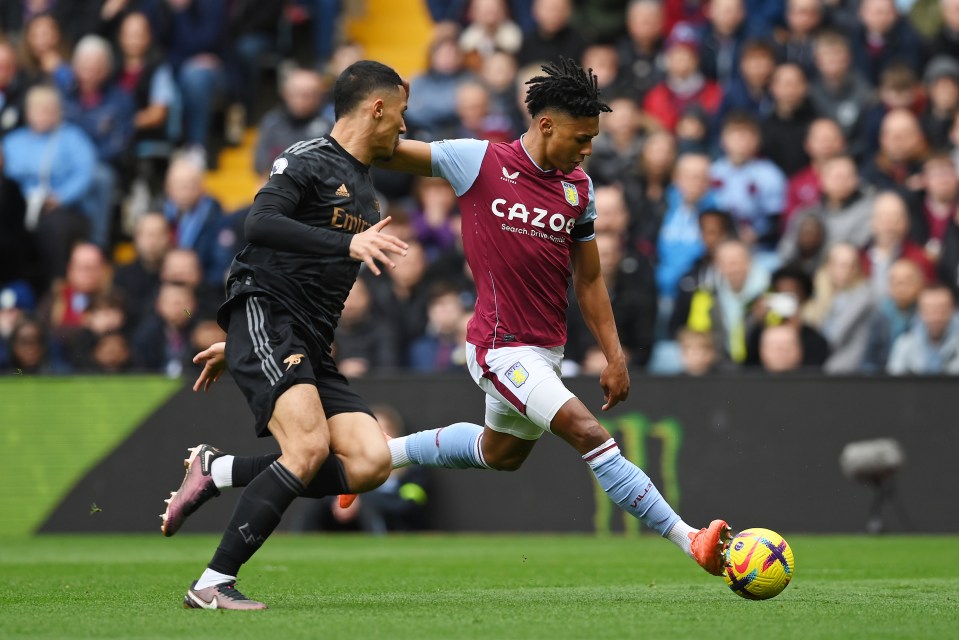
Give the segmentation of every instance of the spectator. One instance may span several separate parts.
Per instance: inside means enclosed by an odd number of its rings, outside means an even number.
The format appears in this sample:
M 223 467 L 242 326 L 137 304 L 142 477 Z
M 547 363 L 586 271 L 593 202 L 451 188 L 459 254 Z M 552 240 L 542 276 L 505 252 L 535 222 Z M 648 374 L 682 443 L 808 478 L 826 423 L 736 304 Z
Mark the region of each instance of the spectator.
M 88 193 L 82 206 L 91 221 L 91 239 L 104 249 L 110 246 L 110 234 L 118 186 L 118 172 L 131 161 L 130 149 L 134 131 L 134 106 L 131 98 L 110 79 L 113 72 L 113 56 L 110 44 L 99 36 L 89 35 L 83 37 L 76 47 L 73 58 L 73 68 L 75 83 L 66 93 L 64 108 L 66 119 L 81 128 L 95 145 L 98 157 L 94 175 L 93 189 Z
M 108 292 L 111 280 L 111 269 L 101 249 L 96 245 L 89 243 L 76 244 L 71 253 L 65 279 L 57 281 L 41 303 L 38 315 L 50 333 L 51 359 L 57 369 L 69 369 L 76 346 L 76 342 L 83 328 L 84 316 L 95 298 Z
M 473 62 L 468 65 L 473 69 L 478 69 L 482 59 L 497 49 L 513 54 L 518 54 L 523 41 L 522 31 L 516 23 L 511 20 L 505 0 L 469 0 L 468 25 L 463 31 L 459 39 L 459 48 Z
M 406 116 L 412 134 L 427 139 L 435 139 L 434 133 L 456 125 L 455 97 L 457 86 L 470 77 L 463 65 L 463 57 L 454 39 L 440 38 L 433 42 L 429 51 L 429 65 L 426 71 L 412 79 L 408 108 Z M 525 97 L 525 86 L 521 92 Z
M 74 78 L 68 60 L 69 44 L 63 39 L 59 23 L 51 14 L 39 14 L 29 20 L 24 26 L 22 38 L 20 42 L 21 52 L 20 58 L 23 62 L 27 85 L 44 84 L 52 84 L 61 90 L 69 86 Z
M 676 143 L 672 135 L 666 132 L 660 131 L 651 133 L 645 140 L 635 171 L 626 174 L 623 179 L 625 197 L 630 213 L 629 238 L 632 245 L 639 253 L 651 256 L 655 253 L 655 247 L 660 227 L 667 209 L 667 188 L 670 184 L 676 159 Z
M 3 140 L 4 173 L 16 182 L 26 202 L 25 228 L 34 234 L 43 264 L 46 268 L 45 281 L 64 274 L 71 245 L 87 237 L 88 223 L 80 207 L 92 186 L 96 150 L 81 129 L 63 121 L 61 100 L 55 88 L 41 85 L 28 90 L 26 101 L 26 126 L 8 134 Z
M 799 210 L 812 206 L 819 201 L 822 194 L 820 176 L 823 165 L 826 161 L 845 152 L 845 143 L 840 126 L 835 121 L 827 118 L 818 118 L 811 123 L 807 131 L 803 148 L 810 161 L 808 165 L 790 177 L 787 186 L 786 204 L 781 226 L 785 230 L 792 216 Z
M 948 287 L 943 285 L 930 285 L 920 294 L 918 302 L 918 319 L 908 332 L 897 338 L 893 345 L 886 370 L 892 375 L 925 374 L 959 374 L 959 317 L 956 313 L 954 295 Z
M 163 213 L 173 229 L 175 247 L 195 250 L 200 260 L 206 283 L 215 287 L 222 287 L 226 271 L 232 259 L 232 238 L 223 234 L 225 220 L 220 203 L 203 190 L 203 171 L 190 157 L 181 157 L 172 162 L 166 177 L 166 197 L 163 207 Z
M 175 109 L 179 102 L 179 98 L 171 67 L 163 58 L 154 42 L 151 26 L 144 13 L 136 12 L 127 15 L 121 22 L 118 39 L 120 59 L 117 70 L 118 86 L 131 97 L 135 112 L 133 117 L 135 154 L 145 164 L 152 160 L 158 160 L 164 169 L 170 154 L 171 141 L 170 136 L 174 128 L 170 126 L 170 119 L 175 116 Z M 147 181 L 152 194 L 161 189 L 159 171 L 152 166 L 139 166 L 138 171 Z
M 901 61 L 907 64 L 917 75 L 921 72 L 923 60 L 922 40 L 906 18 L 899 15 L 895 0 L 862 0 L 859 9 L 859 21 L 854 30 L 854 38 L 855 64 L 864 77 L 874 84 L 878 82 L 883 70 L 895 61 Z
M 379 278 L 371 284 L 375 313 L 386 320 L 395 329 L 399 346 L 399 353 L 408 354 L 411 343 L 424 331 L 427 321 L 426 309 L 430 283 L 425 280 L 427 265 L 425 250 L 418 242 L 411 240 L 408 244 L 407 253 L 402 260 L 397 262 L 395 268 L 388 270 L 386 278 Z
M 779 59 L 784 62 L 799 65 L 808 77 L 815 72 L 814 57 L 814 43 L 816 34 L 823 24 L 823 7 L 820 0 L 786 0 L 785 28 L 776 34 L 779 47 Z
M 678 332 L 677 339 L 682 365 L 682 373 L 696 377 L 719 372 L 719 360 L 713 334 L 707 331 L 697 331 L 684 327 Z
M 699 65 L 704 75 L 708 78 L 717 82 L 722 86 L 729 86 L 739 75 L 738 65 L 741 55 L 741 49 L 750 34 L 746 25 L 744 0 L 710 0 L 706 11 L 707 21 L 701 28 Z
M 520 107 L 517 103 L 516 96 L 517 61 L 512 55 L 501 51 L 497 51 L 486 57 L 480 70 L 481 79 L 489 91 L 490 97 L 490 113 L 498 117 L 507 119 L 513 132 L 521 130 L 525 127 L 525 118 L 528 114 L 520 112 Z
M 770 277 L 770 291 L 758 299 L 752 308 L 752 325 L 747 336 L 747 355 L 744 364 L 748 366 L 767 366 L 763 363 L 762 344 L 768 331 L 774 327 L 788 326 L 797 334 L 800 345 L 800 366 L 812 369 L 821 369 L 830 354 L 829 345 L 822 334 L 803 320 L 803 310 L 813 295 L 813 280 L 807 273 L 797 266 L 785 266 L 776 270 Z
M 126 304 L 126 312 L 131 326 L 138 326 L 142 316 L 152 304 L 160 283 L 160 270 L 164 259 L 171 246 L 171 230 L 168 222 L 162 213 L 155 212 L 143 215 L 137 221 L 134 233 L 134 245 L 137 257 L 131 263 L 117 267 L 114 273 L 113 284 L 116 289 L 123 293 Z
M 120 331 L 110 331 L 98 337 L 92 349 L 91 362 L 88 368 L 89 372 L 104 374 L 120 374 L 129 372 L 132 368 L 132 354 L 130 344 L 125 334 Z
M 925 285 L 925 277 L 920 268 L 915 262 L 900 258 L 889 268 L 887 294 L 878 299 L 876 307 L 870 319 L 867 346 L 863 362 L 862 371 L 866 373 L 875 373 L 885 371 L 892 345 L 899 337 L 907 332 L 915 319 L 918 300 L 919 296 Z
M 24 107 L 23 103 L 26 90 L 25 80 L 19 68 L 16 50 L 11 42 L 0 39 L 0 140 L 4 137 L 7 133 L 24 124 Z
M 694 104 L 681 114 L 676 126 L 676 145 L 679 153 L 696 153 L 709 155 L 714 147 L 711 129 L 711 119 L 705 111 Z
M 440 178 L 421 177 L 416 180 L 414 192 L 417 205 L 414 209 L 411 221 L 416 239 L 421 243 L 430 261 L 435 260 L 438 256 L 454 247 L 456 243 L 456 231 L 453 218 L 459 215 L 455 193 L 449 183 Z
M 950 222 L 959 212 L 959 179 L 956 167 L 952 159 L 948 154 L 941 153 L 932 155 L 923 166 L 923 182 L 924 186 L 923 215 L 917 222 L 913 237 L 922 242 L 927 257 L 934 263 L 939 263 L 943 245 Z
M 94 296 L 82 316 L 82 327 L 69 346 L 70 350 L 68 356 L 72 371 L 95 371 L 99 369 L 95 354 L 99 343 L 107 335 L 117 333 L 122 334 L 129 327 L 125 310 L 126 304 L 121 293 L 113 291 Z
M 571 24 L 572 6 L 571 0 L 532 0 L 532 15 L 536 28 L 523 37 L 521 46 L 517 54 L 518 65 L 555 61 L 561 56 L 576 60 L 580 59 L 587 45 L 586 40 L 576 27 Z
M 749 40 L 743 46 L 739 63 L 740 71 L 738 77 L 732 80 L 724 92 L 722 104 L 717 116 L 721 121 L 727 114 L 734 111 L 746 111 L 758 119 L 766 116 L 772 112 L 774 105 L 769 90 L 769 85 L 776 67 L 776 59 L 773 47 L 766 40 Z
M 916 192 L 921 188 L 921 175 L 922 166 L 928 156 L 928 146 L 924 137 L 917 117 L 908 109 L 894 109 L 883 118 L 880 134 L 880 148 L 876 156 L 865 163 L 861 173 L 864 181 L 880 190 L 893 189 L 909 200 L 911 208 L 918 209 L 917 196 Z
M 268 175 L 274 160 L 286 149 L 297 142 L 320 137 L 329 133 L 333 124 L 322 115 L 324 105 L 322 79 L 315 71 L 297 69 L 289 72 L 283 80 L 280 95 L 283 102 L 265 114 L 258 128 L 258 135 L 254 153 L 254 170 L 265 179 Z
M 932 59 L 925 69 L 924 80 L 929 101 L 925 111 L 921 117 L 923 130 L 926 138 L 937 151 L 947 150 L 949 143 L 949 132 L 959 111 L 959 62 L 949 57 L 941 56 Z
M 627 92 L 641 102 L 649 91 L 664 79 L 663 43 L 664 26 L 663 4 L 658 0 L 630 0 L 626 10 L 626 35 L 619 40 L 617 49 L 620 68 L 618 74 L 620 82 Z
M 817 72 L 810 88 L 810 97 L 818 115 L 837 121 L 848 144 L 848 152 L 858 158 L 865 152 L 865 131 L 862 117 L 872 101 L 872 89 L 867 80 L 851 67 L 852 57 L 850 46 L 844 35 L 838 31 L 824 30 L 816 38 L 814 46 L 814 57 Z
M 491 98 L 488 90 L 483 84 L 477 81 L 468 81 L 459 85 L 456 92 L 456 112 L 459 125 L 455 130 L 443 133 L 443 138 L 471 138 L 485 140 L 492 142 L 504 142 L 511 141 L 514 135 L 511 129 L 511 123 L 508 118 L 492 114 L 490 106 Z
M 679 23 L 684 22 L 688 23 L 694 26 L 702 26 L 707 20 L 708 0 L 666 0 L 663 2 L 664 16 L 663 33 L 671 33 L 673 28 Z
M 626 252 L 622 236 L 608 230 L 597 234 L 596 240 L 599 253 L 602 276 L 611 300 L 613 314 L 629 366 L 644 367 L 649 360 L 653 345 L 656 313 L 656 290 L 651 275 L 636 258 Z M 587 360 L 603 354 L 586 324 L 578 305 L 573 303 L 574 296 L 570 295 L 570 306 L 567 314 L 569 330 L 568 358 L 582 364 L 585 371 L 599 373 L 603 367 L 598 370 L 586 365 Z M 605 187 L 602 199 L 609 201 L 618 197 L 613 187 Z
M 229 144 L 240 144 L 247 120 L 255 112 L 258 83 L 257 71 L 264 55 L 278 49 L 277 44 L 278 25 L 285 8 L 284 3 L 258 0 L 234 0 L 228 6 L 227 49 L 231 70 L 231 98 L 233 102 L 226 112 L 226 139 Z M 333 21 L 334 15 L 317 16 L 317 20 L 323 22 Z
M 822 196 L 819 204 L 801 211 L 792 218 L 779 244 L 779 254 L 782 262 L 790 262 L 797 254 L 797 236 L 804 219 L 809 216 L 818 217 L 824 225 L 826 245 L 831 246 L 838 243 L 850 243 L 859 248 L 865 247 L 871 239 L 870 223 L 874 198 L 870 191 L 861 188 L 854 160 L 850 156 L 842 155 L 825 161 L 822 166 L 821 176 Z
M 869 322 L 874 306 L 872 288 L 867 280 L 863 277 L 858 250 L 852 244 L 840 243 L 832 246 L 828 254 L 826 264 L 817 274 L 815 281 L 815 296 L 807 307 L 806 320 L 821 331 L 829 343 L 831 350 L 831 355 L 824 365 L 824 371 L 833 374 L 853 373 L 859 370 L 864 359 L 868 340 Z
M 692 300 L 696 292 L 702 290 L 712 291 L 716 289 L 718 275 L 715 266 L 715 255 L 717 247 L 726 241 L 735 238 L 735 225 L 731 217 L 727 212 L 716 209 L 706 209 L 699 214 L 698 222 L 704 251 L 679 281 L 676 299 L 670 321 L 669 336 L 677 335 L 678 330 L 685 325 L 689 316 Z
M 797 371 L 804 365 L 804 350 L 797 330 L 792 325 L 784 324 L 766 328 L 761 335 L 759 351 L 759 360 L 764 371 L 775 374 L 780 374 Z
M 747 356 L 746 348 L 747 322 L 752 306 L 768 287 L 770 274 L 752 259 L 748 245 L 740 240 L 726 240 L 716 250 L 716 267 L 718 276 L 714 290 L 700 289 L 693 297 L 686 326 L 694 330 L 712 332 L 717 344 L 722 346 L 722 361 L 742 364 Z
M 762 141 L 762 154 L 778 166 L 790 178 L 808 164 L 809 158 L 805 151 L 803 144 L 810 126 L 815 119 L 816 113 L 808 97 L 808 84 L 802 68 L 796 64 L 786 63 L 776 68 L 769 88 L 774 102 L 773 110 L 762 121 L 761 129 Z
M 692 25 L 681 23 L 676 25 L 665 44 L 665 60 L 666 74 L 664 79 L 646 94 L 643 104 L 644 110 L 670 132 L 674 131 L 680 114 L 693 105 L 698 105 L 710 115 L 714 115 L 718 111 L 722 98 L 722 89 L 718 83 L 705 77 L 699 69 L 700 43 Z
M 216 100 L 226 93 L 227 77 L 223 57 L 224 38 L 228 24 L 226 0 L 147 0 L 144 5 L 172 66 L 183 101 L 183 119 L 184 143 L 187 151 L 195 163 L 206 166 L 210 125 Z
M 4 167 L 3 149 L 0 145 L 0 285 L 22 279 L 28 280 L 35 286 L 39 286 L 42 281 L 39 264 L 33 242 L 25 226 L 26 204 L 18 184 L 3 171 Z
M 865 158 L 870 158 L 877 152 L 883 119 L 893 110 L 900 109 L 906 110 L 918 117 L 922 116 L 926 108 L 926 96 L 916 74 L 906 64 L 896 62 L 883 71 L 878 88 L 878 102 L 864 113 L 864 128 Z
M 10 337 L 10 361 L 7 369 L 9 373 L 40 375 L 52 373 L 53 369 L 47 360 L 47 347 L 42 325 L 34 319 L 24 318 L 14 327 Z
M 941 0 L 937 3 L 942 22 L 941 26 L 929 45 L 929 52 L 932 57 L 944 55 L 954 60 L 959 58 L 959 0 Z
M 663 320 L 668 320 L 677 293 L 679 280 L 703 254 L 704 248 L 700 233 L 699 216 L 705 210 L 715 208 L 715 195 L 710 191 L 709 174 L 709 157 L 703 155 L 687 154 L 679 157 L 675 168 L 673 185 L 668 187 L 666 196 L 667 208 L 657 239 L 656 285 L 660 300 L 659 311 Z
M 203 270 L 197 253 L 191 249 L 171 248 L 167 252 L 163 259 L 160 271 L 160 284 L 175 284 L 187 287 L 193 291 L 196 297 L 198 310 L 197 315 L 204 318 L 213 316 L 224 299 L 224 288 L 222 284 L 210 285 L 205 282 Z M 146 313 L 152 311 L 153 303 L 159 291 L 158 287 L 153 293 Z
M 622 178 L 639 160 L 644 143 L 640 135 L 641 123 L 641 114 L 636 103 L 628 97 L 610 99 L 609 104 L 612 111 L 600 115 L 600 132 L 593 142 L 593 151 L 588 160 L 587 168 L 595 186 L 620 182 Z
M 908 236 L 909 226 L 909 216 L 906 204 L 896 192 L 888 191 L 879 194 L 874 201 L 871 220 L 872 240 L 862 253 L 863 257 L 864 272 L 870 279 L 873 287 L 874 297 L 878 300 L 887 294 L 888 271 L 892 264 L 899 259 L 907 259 L 916 263 L 921 269 L 927 282 L 934 279 L 934 266 L 927 258 L 922 248 L 911 241 Z
M 163 373 L 172 378 L 180 376 L 186 363 L 192 358 L 193 352 L 189 341 L 197 308 L 194 293 L 189 287 L 165 282 L 160 288 L 155 304 L 154 312 L 143 320 L 135 332 L 132 340 L 134 355 L 134 361 L 137 367 L 147 371 Z
M 456 354 L 461 345 L 459 341 L 460 329 L 466 312 L 463 308 L 459 293 L 455 287 L 441 283 L 430 290 L 427 306 L 427 324 L 425 333 L 413 341 L 410 347 L 407 359 L 408 365 L 413 371 L 428 373 L 443 372 L 462 368 L 462 362 L 457 361 Z
M 713 163 L 710 172 L 718 206 L 732 214 L 736 222 L 739 237 L 750 246 L 764 251 L 775 247 L 779 234 L 779 218 L 785 206 L 786 179 L 782 171 L 768 160 L 759 158 L 758 154 L 761 144 L 759 124 L 747 114 L 733 112 L 726 117 L 721 130 L 721 144 L 724 155 Z
M 362 377 L 372 372 L 379 372 L 396 368 L 400 363 L 399 346 L 395 328 L 374 311 L 370 292 L 365 278 L 357 278 L 345 302 L 335 340 L 334 353 L 339 371 L 348 378 Z
M 0 371 L 7 371 L 11 361 L 10 344 L 11 336 L 15 327 L 33 312 L 35 305 L 34 293 L 26 283 L 20 281 L 11 283 L 0 289 Z

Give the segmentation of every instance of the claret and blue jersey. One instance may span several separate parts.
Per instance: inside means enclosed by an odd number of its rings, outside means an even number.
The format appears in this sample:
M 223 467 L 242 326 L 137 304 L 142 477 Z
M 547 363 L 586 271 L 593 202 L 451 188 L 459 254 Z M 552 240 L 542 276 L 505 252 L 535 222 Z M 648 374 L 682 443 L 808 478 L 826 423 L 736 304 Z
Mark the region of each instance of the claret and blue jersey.
M 568 174 L 542 170 L 531 158 L 520 140 L 504 144 L 462 138 L 431 143 L 432 174 L 449 181 L 459 199 L 464 247 L 478 292 L 477 306 L 467 331 L 467 341 L 477 346 L 489 348 L 526 345 L 552 348 L 566 343 L 565 320 L 572 242 L 594 239 L 591 222 L 596 218 L 592 180 L 579 167 Z

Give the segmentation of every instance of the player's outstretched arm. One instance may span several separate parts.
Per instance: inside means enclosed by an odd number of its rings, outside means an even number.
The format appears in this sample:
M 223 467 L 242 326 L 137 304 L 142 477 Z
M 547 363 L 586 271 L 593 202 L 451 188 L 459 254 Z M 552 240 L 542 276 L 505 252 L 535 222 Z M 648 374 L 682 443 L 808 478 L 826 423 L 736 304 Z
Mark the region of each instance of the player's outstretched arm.
M 204 367 L 194 385 L 192 389 L 196 392 L 201 390 L 208 391 L 211 385 L 218 380 L 225 368 L 225 342 L 218 342 L 194 356 L 193 361 L 196 364 L 204 364 Z
M 607 289 L 601 274 L 599 256 L 595 240 L 574 241 L 572 254 L 574 290 L 585 321 L 604 353 L 608 363 L 600 377 L 600 383 L 604 391 L 604 400 L 603 411 L 610 409 L 628 396 L 630 383 L 624 354 L 618 335 Z
M 429 144 L 421 141 L 411 140 L 401 140 L 396 148 L 392 157 L 387 161 L 378 161 L 374 163 L 377 167 L 422 176 L 432 176 L 431 155 L 431 149 Z

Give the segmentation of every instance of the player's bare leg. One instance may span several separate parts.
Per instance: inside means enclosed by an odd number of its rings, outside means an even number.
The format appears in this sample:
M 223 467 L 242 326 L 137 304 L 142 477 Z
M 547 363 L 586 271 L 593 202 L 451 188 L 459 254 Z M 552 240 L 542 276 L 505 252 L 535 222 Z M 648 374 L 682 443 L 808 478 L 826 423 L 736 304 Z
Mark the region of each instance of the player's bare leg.
M 269 470 L 257 476 L 244 490 L 214 556 L 208 567 L 187 592 L 184 601 L 185 607 L 208 608 L 261 609 L 266 605 L 245 598 L 235 588 L 236 577 L 241 566 L 251 558 L 280 522 L 282 515 L 296 497 L 300 496 L 330 453 L 330 436 L 321 401 L 315 386 L 308 384 L 295 384 L 278 397 L 268 428 L 280 446 L 281 456 L 269 466 Z M 211 595 L 213 602 L 207 601 L 203 595 Z
M 330 419 L 333 448 L 344 464 L 350 493 L 341 493 L 338 497 L 338 506 L 343 509 L 349 508 L 356 499 L 357 493 L 371 490 L 381 485 L 389 475 L 391 468 L 390 452 L 386 444 L 392 438 L 382 430 L 376 420 L 372 419 L 372 426 L 367 425 L 365 419 L 363 426 L 355 431 L 351 427 L 341 424 L 338 430 L 334 425 L 334 421 L 341 416 L 335 416 Z M 367 414 L 351 414 L 369 419 Z
M 567 401 L 556 414 L 551 423 L 551 430 L 570 444 L 579 452 L 590 467 L 601 487 L 617 505 L 677 545 L 705 570 L 714 575 L 721 575 L 724 564 L 724 552 L 730 537 L 729 527 L 724 520 L 714 520 L 708 528 L 697 531 L 685 523 L 670 507 L 648 476 L 637 466 L 622 456 L 617 443 L 580 400 L 574 397 Z

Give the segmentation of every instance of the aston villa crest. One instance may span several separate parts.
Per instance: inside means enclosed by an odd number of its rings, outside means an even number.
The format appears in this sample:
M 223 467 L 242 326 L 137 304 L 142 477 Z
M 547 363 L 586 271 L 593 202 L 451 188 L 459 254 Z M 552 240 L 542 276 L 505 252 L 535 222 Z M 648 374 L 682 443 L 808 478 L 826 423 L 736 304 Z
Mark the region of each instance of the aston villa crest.
M 577 190 L 575 186 L 568 182 L 562 181 L 561 183 L 566 201 L 572 206 L 578 206 L 579 199 Z

